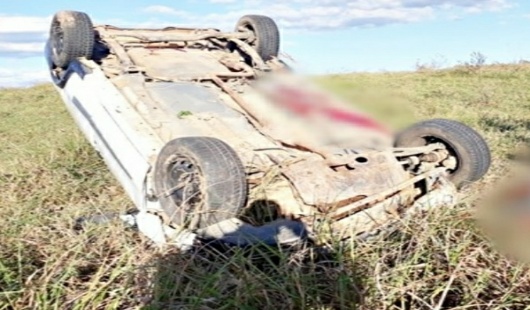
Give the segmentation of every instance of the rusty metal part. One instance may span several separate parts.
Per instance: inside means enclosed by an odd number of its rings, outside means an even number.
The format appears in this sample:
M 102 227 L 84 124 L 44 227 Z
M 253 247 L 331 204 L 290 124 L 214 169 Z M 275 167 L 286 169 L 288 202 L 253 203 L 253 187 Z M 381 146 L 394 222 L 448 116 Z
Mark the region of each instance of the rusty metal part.
M 442 162 L 442 166 L 446 167 L 447 169 L 452 170 L 456 169 L 458 164 L 457 159 L 453 156 L 451 156 Z
M 340 171 L 335 170 L 329 167 L 327 162 L 317 157 L 310 158 L 287 165 L 282 168 L 282 172 L 291 182 L 306 204 L 320 207 L 323 211 L 338 207 L 356 197 L 376 195 L 386 189 L 394 187 L 408 178 L 408 174 L 390 152 L 368 153 L 358 157 L 364 159 L 352 165 L 351 169 Z
M 392 150 L 394 153 L 396 157 L 403 157 L 422 154 L 427 154 L 433 152 L 437 150 L 445 149 L 446 148 L 444 144 L 440 143 L 434 143 L 424 146 L 417 147 L 397 148 L 393 148 Z
M 106 43 L 111 50 L 117 57 L 122 67 L 122 72 L 142 72 L 142 70 L 137 66 L 134 63 L 123 46 L 116 41 L 109 38 L 110 39 L 106 39 Z M 100 31 L 100 36 L 105 36 L 105 33 Z
M 421 193 L 420 189 L 416 188 L 411 189 L 414 192 L 401 192 L 387 200 L 381 202 L 374 205 L 369 209 L 364 210 L 342 220 L 330 224 L 332 230 L 334 234 L 334 240 L 340 239 L 341 240 L 349 238 L 353 236 L 366 237 L 374 236 L 382 231 L 386 231 L 392 229 L 394 225 L 402 221 L 415 216 L 420 212 L 430 210 L 441 207 L 453 206 L 458 201 L 458 193 L 456 187 L 444 177 L 437 179 L 431 189 L 425 193 Z M 414 199 L 409 198 L 414 196 Z
M 334 235 L 340 240 L 355 236 L 368 231 L 372 231 L 389 223 L 400 219 L 400 211 L 413 203 L 415 197 L 421 194 L 420 190 L 415 188 L 410 187 L 373 205 L 369 208 L 360 211 L 345 218 L 330 223 L 331 229 Z
M 408 165 L 412 167 L 419 165 L 420 163 L 421 162 L 419 157 L 415 156 L 411 156 L 399 162 L 402 164 L 407 165 Z
M 149 76 L 149 78 L 156 81 L 175 82 L 181 82 L 185 81 L 196 82 L 213 81 L 212 77 L 206 76 L 202 77 L 188 78 L 173 78 L 161 76 Z M 213 75 L 217 78 L 245 78 L 252 77 L 254 73 L 248 72 L 229 72 L 225 73 L 220 73 Z
M 287 72 L 288 70 L 284 64 L 280 62 L 278 58 L 276 57 L 272 57 L 267 63 L 271 69 L 272 71 L 279 72 Z
M 168 34 L 167 32 L 161 35 L 150 33 L 145 35 L 121 33 L 112 34 L 112 33 L 106 34 L 110 37 L 115 39 L 120 38 L 130 38 L 137 39 L 137 42 L 144 43 L 176 42 L 196 41 L 205 40 L 212 38 L 220 39 L 235 40 L 242 40 L 246 39 L 250 37 L 248 34 L 243 32 L 230 33 L 212 32 L 208 32 L 196 34 L 183 35 L 181 34 Z
M 368 205 L 371 204 L 382 201 L 393 194 L 427 178 L 430 176 L 442 173 L 447 169 L 445 167 L 441 167 L 432 170 L 420 175 L 411 178 L 407 180 L 396 186 L 387 189 L 383 191 L 376 195 L 373 195 L 348 206 L 335 211 L 329 214 L 330 218 L 336 218 L 340 217 L 360 211 Z
M 144 31 L 149 32 L 173 32 L 173 31 L 181 33 L 194 33 L 212 31 L 220 31 L 215 28 L 199 28 L 179 27 L 169 26 L 161 29 L 145 28 L 137 28 L 119 27 L 111 25 L 105 24 L 101 24 L 103 25 L 98 25 L 94 28 L 98 29 L 104 29 L 108 31 L 131 32 L 135 32 L 135 33 Z
M 237 44 L 238 47 L 251 57 L 254 62 L 257 69 L 262 70 L 266 70 L 270 69 L 259 55 L 255 49 L 245 42 L 241 40 L 236 38 L 232 38 L 231 41 Z
M 437 162 L 430 162 L 424 161 L 420 163 L 419 167 L 417 167 L 416 172 L 417 173 L 422 173 L 433 170 L 434 169 L 439 166 Z
M 253 47 L 248 44 L 249 40 L 246 42 L 238 38 L 231 38 L 230 41 L 234 43 L 245 53 L 251 57 L 254 62 L 255 67 L 259 70 L 269 71 L 272 68 L 266 64 Z M 226 43 L 222 41 L 217 38 L 210 38 L 211 41 L 220 46 L 224 48 L 228 47 Z M 266 63 L 272 63 L 275 68 L 279 70 L 278 60 L 273 60 Z
M 230 69 L 238 72 L 243 71 L 250 73 L 254 73 L 252 68 L 249 66 L 243 61 L 237 57 L 231 57 L 231 55 L 229 56 L 223 57 L 219 59 L 220 64 L 221 63 Z
M 432 163 L 438 163 L 448 158 L 449 152 L 445 149 L 441 149 L 436 151 L 425 154 L 420 157 L 421 160 L 424 161 Z
M 210 38 L 209 40 L 217 45 L 222 48 L 226 48 L 228 47 L 228 43 L 224 41 L 220 40 L 216 38 Z
M 137 43 L 132 42 L 128 43 L 122 43 L 123 46 L 128 48 L 137 47 L 144 47 L 149 49 L 164 48 L 172 48 L 179 49 L 187 47 L 189 45 L 185 43 L 187 42 L 167 42 L 147 43 Z

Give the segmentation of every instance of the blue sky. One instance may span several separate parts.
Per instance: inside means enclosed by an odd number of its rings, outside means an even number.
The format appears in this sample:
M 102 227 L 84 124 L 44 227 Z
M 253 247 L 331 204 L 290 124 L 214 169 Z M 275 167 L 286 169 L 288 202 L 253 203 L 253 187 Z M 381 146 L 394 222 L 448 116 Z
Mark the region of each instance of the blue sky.
M 240 16 L 248 13 L 269 15 L 277 21 L 282 35 L 281 52 L 294 59 L 293 66 L 301 72 L 315 74 L 367 71 L 391 71 L 414 70 L 417 63 L 434 63 L 439 66 L 451 66 L 470 59 L 470 53 L 477 52 L 484 54 L 489 62 L 514 62 L 523 59 L 530 60 L 530 1 L 516 0 L 300 0 L 285 1 L 277 0 L 159 0 L 155 1 L 137 0 L 80 1 L 72 0 L 57 0 L 46 2 L 39 0 L 3 1 L 0 10 L 0 87 L 23 86 L 46 81 L 47 77 L 42 51 L 51 17 L 56 11 L 67 9 L 83 11 L 89 14 L 95 23 L 99 23 L 130 27 L 161 27 L 172 25 L 216 27 L 225 30 L 231 30 Z

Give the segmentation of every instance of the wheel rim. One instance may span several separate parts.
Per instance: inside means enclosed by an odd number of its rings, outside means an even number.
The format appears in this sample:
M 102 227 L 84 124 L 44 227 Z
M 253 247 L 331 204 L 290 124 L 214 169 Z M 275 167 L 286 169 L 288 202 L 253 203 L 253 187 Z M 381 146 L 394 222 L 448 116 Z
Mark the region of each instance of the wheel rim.
M 462 160 L 455 148 L 448 142 L 442 139 L 438 138 L 434 136 L 423 136 L 418 139 L 422 141 L 422 144 L 417 146 L 426 146 L 430 144 L 439 143 L 443 144 L 448 152 L 449 152 L 449 155 L 456 158 L 456 167 L 453 169 L 447 169 L 450 175 L 453 175 L 458 172 L 458 171 L 461 166 L 461 160 Z
M 253 26 L 249 23 L 242 23 L 240 26 L 240 27 L 245 29 L 245 30 L 250 32 L 253 34 L 254 40 L 253 40 L 250 42 L 247 41 L 247 44 L 253 48 L 256 49 L 259 44 L 258 40 L 258 36 L 257 36 Z M 241 31 L 239 32 L 243 32 L 245 31 Z
M 63 50 L 64 46 L 64 32 L 59 22 L 58 21 L 54 21 L 52 27 L 52 49 L 53 53 L 57 56 L 61 54 Z
M 179 155 L 172 158 L 167 166 L 166 193 L 177 207 L 181 210 L 187 213 L 193 212 L 199 207 L 203 200 L 201 189 L 200 174 L 199 168 L 193 161 L 186 157 Z

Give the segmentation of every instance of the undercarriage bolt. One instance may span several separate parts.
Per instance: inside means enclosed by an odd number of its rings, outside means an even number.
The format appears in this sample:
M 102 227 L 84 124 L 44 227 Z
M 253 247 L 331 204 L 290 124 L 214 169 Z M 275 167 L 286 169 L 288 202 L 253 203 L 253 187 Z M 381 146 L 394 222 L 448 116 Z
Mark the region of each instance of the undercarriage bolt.
M 435 162 L 439 161 L 439 157 L 437 153 L 435 152 L 430 153 L 426 154 L 421 157 L 422 160 L 428 162 Z
M 452 170 L 456 169 L 457 165 L 457 159 L 455 157 L 451 156 L 450 157 L 443 161 L 442 164 L 445 167 L 451 170 Z
M 416 156 L 412 156 L 407 158 L 408 164 L 411 166 L 415 166 L 419 164 L 420 163 L 420 159 Z
M 445 159 L 446 159 L 449 154 L 447 150 L 443 149 L 441 150 L 439 150 L 423 155 L 421 158 L 422 161 L 431 162 L 439 162 Z

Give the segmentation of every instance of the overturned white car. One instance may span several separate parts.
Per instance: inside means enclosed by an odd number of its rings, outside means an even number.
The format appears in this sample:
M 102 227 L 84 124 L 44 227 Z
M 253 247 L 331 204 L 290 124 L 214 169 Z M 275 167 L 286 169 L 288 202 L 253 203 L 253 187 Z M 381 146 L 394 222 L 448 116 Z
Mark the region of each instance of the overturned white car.
M 52 79 L 76 123 L 122 185 L 138 210 L 134 218 L 139 229 L 157 243 L 173 243 L 183 246 L 192 241 L 216 239 L 235 244 L 290 242 L 327 233 L 334 238 L 342 239 L 370 234 L 416 210 L 456 203 L 456 188 L 479 179 L 487 172 L 490 164 L 490 153 L 487 145 L 476 131 L 456 121 L 437 119 L 421 122 L 395 135 L 372 119 L 297 77 L 278 57 L 280 37 L 278 29 L 272 18 L 256 15 L 243 16 L 237 23 L 234 32 L 227 33 L 214 29 L 165 28 L 161 29 L 126 29 L 105 25 L 95 26 L 84 12 L 62 11 L 54 15 L 46 48 L 46 55 Z M 249 214 L 249 210 L 258 207 L 272 208 L 276 216 L 259 227 Z

